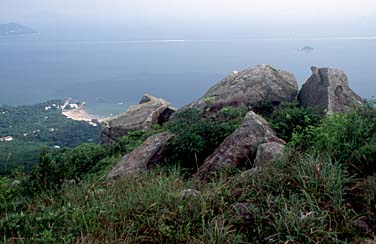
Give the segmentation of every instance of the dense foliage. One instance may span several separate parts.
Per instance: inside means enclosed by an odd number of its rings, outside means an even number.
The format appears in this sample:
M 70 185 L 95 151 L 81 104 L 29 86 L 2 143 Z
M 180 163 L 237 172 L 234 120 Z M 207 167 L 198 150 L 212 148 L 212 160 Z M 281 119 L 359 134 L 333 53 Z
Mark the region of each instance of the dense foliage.
M 319 113 L 312 108 L 308 108 L 302 107 L 296 102 L 292 103 L 284 103 L 279 106 L 271 112 L 270 116 L 266 117 L 270 120 L 271 125 L 276 132 L 279 137 L 287 141 L 291 140 L 293 134 L 299 134 L 307 128 L 311 126 L 317 126 L 321 120 Z
M 320 155 L 325 155 L 342 164 L 347 168 L 359 176 L 372 175 L 376 173 L 376 110 L 371 106 L 367 106 L 363 108 L 349 113 L 332 115 L 324 119 L 319 127 L 311 126 L 299 134 L 295 134 L 293 140 L 292 144 L 298 151 L 308 151 L 313 154 Z
M 149 136 L 159 131 L 158 128 L 147 132 L 141 131 L 132 132 L 120 139 L 115 144 L 102 146 L 95 144 L 84 144 L 72 149 L 56 151 L 43 151 L 40 156 L 39 161 L 33 168 L 31 172 L 25 176 L 21 183 L 24 185 L 24 194 L 32 196 L 45 192 L 54 194 L 60 190 L 63 184 L 68 182 L 75 183 L 80 182 L 87 174 L 100 174 L 109 169 L 123 155 L 133 150 L 143 142 Z
M 116 143 L 109 145 L 83 144 L 75 148 L 71 149 L 43 151 L 39 157 L 39 161 L 23 181 L 26 185 L 24 194 L 33 195 L 43 192 L 47 192 L 54 193 L 60 190 L 61 186 L 66 182 L 79 182 L 88 174 L 99 174 L 111 167 L 123 155 L 131 151 L 141 144 L 150 136 L 159 132 L 167 130 L 175 134 L 175 139 L 168 146 L 168 156 L 166 164 L 171 164 L 178 165 L 183 168 L 185 172 L 193 173 L 203 161 L 223 140 L 228 135 L 239 125 L 241 119 L 244 115 L 244 111 L 233 109 L 227 109 L 222 113 L 222 123 L 216 123 L 210 119 L 202 118 L 197 110 L 188 110 L 177 113 L 175 119 L 168 123 L 164 128 L 157 126 L 153 127 L 147 131 L 134 131 L 119 139 Z
M 19 107 L 4 106 L 0 107 L 0 137 L 12 136 L 14 140 L 10 142 L 0 142 L 0 174 L 6 174 L 18 167 L 23 166 L 28 170 L 33 163 L 37 162 L 42 148 L 53 148 L 54 146 L 63 147 L 74 147 L 84 142 L 90 141 L 97 142 L 99 139 L 100 131 L 100 127 L 95 127 L 85 122 L 76 121 L 66 118 L 58 107 L 63 103 L 59 100 L 54 100 L 44 103 L 28 106 L 17 106 Z
M 366 239 L 373 239 L 376 231 L 376 185 L 375 158 L 376 111 L 372 106 L 348 113 L 327 116 L 320 121 L 312 121 L 315 116 L 303 109 L 291 106 L 279 108 L 290 115 L 284 117 L 282 112 L 275 110 L 272 119 L 281 118 L 280 125 L 291 124 L 295 129 L 279 131 L 291 139 L 284 154 L 269 167 L 257 168 L 242 172 L 233 172 L 213 178 L 210 182 L 201 182 L 187 177 L 179 166 L 166 165 L 142 174 L 125 177 L 117 181 L 108 181 L 103 176 L 117 159 L 143 142 L 150 135 L 166 129 L 177 133 L 176 140 L 170 146 L 175 149 L 176 165 L 183 165 L 184 155 L 195 162 L 186 161 L 185 167 L 195 167 L 199 155 L 216 144 L 240 122 L 241 113 L 225 109 L 223 119 L 218 122 L 200 117 L 196 111 L 189 110 L 179 115 L 164 128 L 156 128 L 147 132 L 134 132 L 123 138 L 114 145 L 105 147 L 89 144 L 57 153 L 44 153 L 31 174 L 26 175 L 19 173 L 14 176 L 0 179 L 0 231 L 4 242 L 39 243 L 360 243 Z M 199 193 L 184 195 L 180 194 L 184 189 L 196 189 Z M 303 120 L 307 115 L 311 120 Z M 289 116 L 297 118 L 290 121 Z
M 219 145 L 222 141 L 238 127 L 247 110 L 227 107 L 220 111 L 220 118 L 217 118 L 220 122 L 207 118 L 201 116 L 199 110 L 189 109 L 179 112 L 175 115 L 173 120 L 166 125 L 166 129 L 175 135 L 175 139 L 169 146 L 168 157 L 167 161 L 171 164 L 178 164 L 184 169 L 190 172 L 195 171 L 203 162 Z

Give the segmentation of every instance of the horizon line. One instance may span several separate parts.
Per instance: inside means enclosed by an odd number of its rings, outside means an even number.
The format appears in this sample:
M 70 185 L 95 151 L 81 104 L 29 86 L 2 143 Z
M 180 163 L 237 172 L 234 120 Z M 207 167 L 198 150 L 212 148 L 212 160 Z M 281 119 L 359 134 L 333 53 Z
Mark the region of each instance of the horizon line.
M 134 44 L 161 43 L 172 43 L 209 42 L 222 42 L 245 41 L 329 41 L 334 40 L 332 41 L 339 40 L 376 40 L 376 36 L 346 36 L 344 37 L 312 37 L 304 38 L 296 37 L 298 38 L 291 37 L 287 38 L 283 37 L 269 38 L 240 38 L 218 39 L 159 39 L 121 40 L 68 40 L 56 40 L 56 42 L 78 44 L 127 44 L 125 43 Z M 8 40 L 12 38 L 22 38 L 28 36 L 26 35 L 22 36 L 0 36 L 0 40 L 4 38 Z M 38 33 L 38 35 L 32 35 L 35 36 L 42 37 L 41 33 Z
M 71 43 L 94 44 L 119 44 L 128 43 L 132 44 L 132 43 L 136 44 L 151 43 L 178 43 L 201 42 L 220 42 L 243 41 L 324 41 L 329 40 L 327 41 L 334 40 L 376 40 L 376 36 L 349 36 L 345 37 L 323 37 L 301 38 L 242 38 L 220 39 L 162 39 L 128 40 L 113 40 L 91 41 L 84 41 L 80 40 L 76 41 L 72 40 L 73 41 L 62 41 L 65 42 Z

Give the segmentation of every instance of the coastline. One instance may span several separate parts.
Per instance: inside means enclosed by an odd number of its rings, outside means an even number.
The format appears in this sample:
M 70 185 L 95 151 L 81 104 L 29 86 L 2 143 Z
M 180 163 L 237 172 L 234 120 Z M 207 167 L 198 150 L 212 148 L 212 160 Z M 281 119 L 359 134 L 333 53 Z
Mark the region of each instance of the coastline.
M 62 109 L 62 114 L 68 118 L 69 118 L 76 121 L 84 121 L 90 123 L 92 123 L 94 119 L 95 120 L 101 123 L 109 119 L 109 117 L 104 117 L 96 115 L 91 114 L 87 112 L 84 105 L 82 105 L 77 108 L 67 109 Z
M 41 34 L 37 32 L 35 33 L 29 33 L 23 34 L 7 35 L 0 35 L 0 38 L 4 38 L 15 37 L 19 37 L 32 36 L 39 35 Z

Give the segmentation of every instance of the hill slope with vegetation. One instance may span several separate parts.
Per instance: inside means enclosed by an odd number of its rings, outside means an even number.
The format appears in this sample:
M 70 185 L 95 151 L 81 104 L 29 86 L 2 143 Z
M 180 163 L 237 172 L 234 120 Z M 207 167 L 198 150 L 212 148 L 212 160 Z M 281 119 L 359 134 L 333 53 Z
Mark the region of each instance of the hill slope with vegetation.
M 91 125 L 85 122 L 77 121 L 72 120 L 64 116 L 61 112 L 62 101 L 58 100 L 54 100 L 35 105 L 14 107 L 10 106 L 0 106 L 0 137 L 5 137 L 10 136 L 14 140 L 7 142 L 0 141 L 0 174 L 6 174 L 21 166 L 30 169 L 31 165 L 37 162 L 42 148 L 52 148 L 75 147 L 84 142 L 90 141 L 97 142 L 99 141 L 100 128 Z
M 162 126 L 156 126 L 146 131 L 132 132 L 111 145 L 84 144 L 69 150 L 43 152 L 30 174 L 18 173 L 0 179 L 0 231 L 4 243 L 255 243 L 361 243 L 366 239 L 372 239 L 376 230 L 376 166 L 376 111 L 372 103 L 351 111 L 322 117 L 313 110 L 301 107 L 295 103 L 285 103 L 263 115 L 281 137 L 288 142 L 283 155 L 264 168 L 255 168 L 249 163 L 241 169 L 225 171 L 205 182 L 190 177 L 221 142 L 238 127 L 246 111 L 241 108 L 225 108 L 220 111 L 221 120 L 201 117 L 198 111 L 191 109 L 177 113 L 173 120 Z M 164 163 L 150 171 L 124 177 L 117 181 L 109 181 L 104 176 L 121 157 L 135 148 L 151 135 L 163 131 L 175 133 L 175 139 L 168 144 L 168 156 Z

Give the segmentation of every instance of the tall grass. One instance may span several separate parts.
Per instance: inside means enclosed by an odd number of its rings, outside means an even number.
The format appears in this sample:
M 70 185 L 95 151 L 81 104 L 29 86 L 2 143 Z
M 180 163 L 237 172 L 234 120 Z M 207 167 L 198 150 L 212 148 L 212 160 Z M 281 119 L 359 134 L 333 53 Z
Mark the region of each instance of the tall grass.
M 8 178 L 0 178 L 0 234 L 4 243 L 350 243 L 372 237 L 376 230 L 376 204 L 375 149 L 375 113 L 364 112 L 336 115 L 326 118 L 316 127 L 309 127 L 300 133 L 294 135 L 283 156 L 272 162 L 269 167 L 256 168 L 243 172 L 236 171 L 224 172 L 208 182 L 203 182 L 187 178 L 185 172 L 173 166 L 162 166 L 148 172 L 127 176 L 115 181 L 108 181 L 102 176 L 105 169 L 116 161 L 117 154 L 107 155 L 96 164 L 92 164 L 85 158 L 88 173 L 82 176 L 80 181 L 73 184 L 67 181 L 60 181 L 61 187 L 55 191 L 42 191 L 38 194 L 22 195 L 25 185 Z M 124 139 L 120 149 L 128 151 L 142 142 L 143 134 L 135 134 L 133 139 L 129 136 Z M 200 192 L 190 195 L 181 195 L 184 189 L 194 189 Z M 31 179 L 21 174 L 14 179 Z
M 64 185 L 60 196 L 41 196 L 33 199 L 26 210 L 16 212 L 10 211 L 4 215 L 0 223 L 5 242 L 40 243 L 211 243 L 350 243 L 358 234 L 351 224 L 358 216 L 346 203 L 344 195 L 347 191 L 347 186 L 351 179 L 342 166 L 325 158 L 291 154 L 275 162 L 273 166 L 263 170 L 255 169 L 231 176 L 221 177 L 206 184 L 185 179 L 178 169 L 157 169 L 147 173 L 126 177 L 117 182 L 107 181 L 95 177 L 89 178 L 77 185 Z M 186 188 L 194 188 L 200 191 L 201 195 L 183 197 L 179 194 Z

